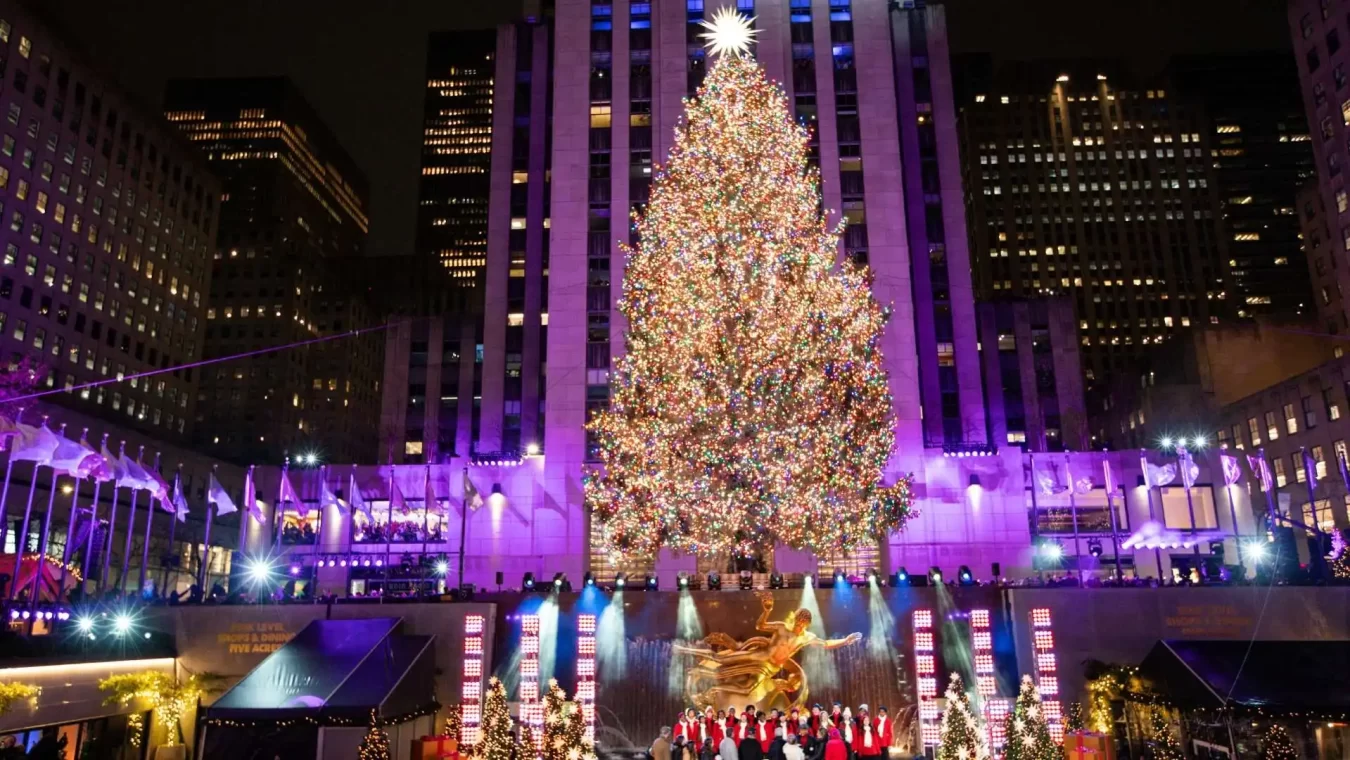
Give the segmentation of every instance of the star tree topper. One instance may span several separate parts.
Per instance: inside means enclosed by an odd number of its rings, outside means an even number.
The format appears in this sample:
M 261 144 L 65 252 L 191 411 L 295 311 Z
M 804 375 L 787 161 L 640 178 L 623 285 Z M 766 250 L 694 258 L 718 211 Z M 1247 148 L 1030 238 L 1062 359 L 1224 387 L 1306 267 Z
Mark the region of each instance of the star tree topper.
M 701 35 L 710 52 L 717 55 L 728 53 L 739 56 L 748 54 L 750 47 L 755 41 L 757 30 L 753 28 L 754 17 L 746 17 L 729 7 L 724 7 L 713 14 L 712 18 L 702 20 L 699 24 L 710 31 Z

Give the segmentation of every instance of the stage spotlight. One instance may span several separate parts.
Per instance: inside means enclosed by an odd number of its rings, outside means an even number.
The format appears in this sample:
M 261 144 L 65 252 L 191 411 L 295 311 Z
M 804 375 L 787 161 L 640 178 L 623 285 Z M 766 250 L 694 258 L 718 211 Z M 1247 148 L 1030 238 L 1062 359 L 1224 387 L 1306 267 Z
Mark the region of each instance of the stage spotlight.
M 1210 553 L 1215 556 L 1222 558 L 1225 552 L 1224 543 L 1222 540 L 1217 540 L 1209 542 Z
M 1260 563 L 1267 557 L 1268 551 L 1269 541 L 1260 539 L 1247 541 L 1243 543 L 1243 550 L 1247 558 L 1251 559 L 1255 563 Z
M 583 583 L 587 587 L 591 587 L 595 586 L 595 580 L 593 572 L 588 571 L 584 575 Z
M 565 574 L 561 572 L 556 572 L 553 578 L 553 587 L 555 591 L 562 591 L 566 579 Z
M 816 576 L 815 573 L 806 573 L 803 577 L 803 581 L 804 587 L 815 587 L 815 580 Z
M 248 563 L 246 570 L 247 575 L 250 581 L 256 584 L 261 583 L 265 583 L 269 581 L 272 573 L 272 567 L 266 560 L 256 559 Z
M 149 631 L 148 631 L 143 634 L 143 638 L 147 640 L 151 639 L 152 635 Z
M 784 588 L 784 579 L 782 574 L 776 571 L 770 574 L 769 585 L 771 589 L 780 589 Z
M 522 581 L 522 591 L 533 591 L 535 586 L 535 580 L 534 573 L 530 572 L 526 572 L 523 576 Z
M 932 566 L 929 571 L 928 576 L 930 583 L 934 585 L 941 585 L 943 581 L 942 570 L 936 566 Z
M 842 569 L 835 569 L 833 576 L 834 585 L 838 586 L 846 583 L 846 575 Z
M 680 572 L 677 577 L 677 584 L 680 589 L 688 589 L 690 580 L 687 574 L 688 573 Z
M 869 586 L 878 580 L 877 572 L 873 569 L 869 569 L 866 574 L 866 582 Z M 880 582 L 884 585 L 884 581 Z
M 740 571 L 738 575 L 738 585 L 741 590 L 749 590 L 753 588 L 753 574 L 749 571 Z
M 1040 553 L 1043 558 L 1053 563 L 1059 562 L 1063 557 L 1064 552 L 1062 545 L 1056 542 L 1051 541 L 1040 544 Z
M 620 572 L 616 574 L 614 585 L 616 589 L 622 589 L 625 587 L 627 580 L 627 573 L 623 572 Z
M 76 625 L 79 632 L 87 634 L 93 630 L 94 624 L 94 620 L 89 617 L 82 617 L 77 620 Z
M 301 566 L 298 564 L 291 564 L 289 570 L 289 574 L 292 576 L 298 576 L 301 571 Z
M 132 619 L 127 613 L 118 613 L 115 617 L 113 623 L 113 632 L 119 636 L 125 635 L 132 628 Z
M 959 567 L 958 578 L 960 585 L 965 586 L 971 586 L 975 585 L 975 580 L 972 571 L 968 566 L 963 565 Z
M 909 575 L 906 569 L 902 567 L 896 572 L 891 575 L 890 583 L 893 587 L 906 586 L 910 584 Z
M 1101 557 L 1103 553 L 1103 547 L 1100 541 L 1095 539 L 1093 539 L 1088 541 L 1088 547 L 1089 553 L 1092 557 L 1097 558 Z
M 659 582 L 658 577 L 654 574 L 649 573 L 645 577 L 645 589 L 651 591 L 655 591 L 659 589 Z
M 440 576 L 445 576 L 448 572 L 449 566 L 447 560 L 437 560 L 434 566 L 436 574 Z
M 719 572 L 714 570 L 708 573 L 706 580 L 706 585 L 709 590 L 721 590 L 722 584 L 722 580 Z

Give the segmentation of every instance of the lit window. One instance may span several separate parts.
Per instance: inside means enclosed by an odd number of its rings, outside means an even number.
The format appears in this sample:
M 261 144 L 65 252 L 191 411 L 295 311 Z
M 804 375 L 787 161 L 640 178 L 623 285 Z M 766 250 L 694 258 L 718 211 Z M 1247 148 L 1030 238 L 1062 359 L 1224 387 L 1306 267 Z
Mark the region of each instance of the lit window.
M 423 454 L 424 449 L 424 445 L 422 441 L 407 441 L 405 444 L 405 455 L 412 456 L 419 456 Z
M 1267 411 L 1264 416 L 1266 425 L 1266 434 L 1269 441 L 1279 440 L 1279 429 L 1277 425 L 1277 418 L 1274 412 Z
M 1294 412 L 1295 408 L 1293 404 L 1284 404 L 1283 409 L 1286 421 L 1286 430 L 1289 435 L 1297 434 L 1299 430 L 1299 424 Z M 1271 436 L 1272 440 L 1276 437 Z

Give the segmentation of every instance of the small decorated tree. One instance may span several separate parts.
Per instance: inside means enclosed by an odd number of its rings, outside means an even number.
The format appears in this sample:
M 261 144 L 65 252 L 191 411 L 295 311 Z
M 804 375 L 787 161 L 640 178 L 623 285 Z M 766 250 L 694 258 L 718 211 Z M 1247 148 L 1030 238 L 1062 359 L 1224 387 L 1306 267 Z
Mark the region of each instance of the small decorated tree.
M 566 695 L 555 679 L 549 679 L 548 689 L 544 696 L 544 721 L 542 739 L 541 755 L 544 760 L 565 760 L 568 747 L 566 733 L 567 728 L 566 709 L 567 704 Z
M 1081 702 L 1071 702 L 1068 706 L 1065 727 L 1068 732 L 1082 732 L 1085 728 L 1083 706 Z
M 534 733 L 529 724 L 522 724 L 520 730 L 520 737 L 518 747 L 517 757 L 523 760 L 527 758 L 532 759 L 537 757 L 535 746 Z
M 940 728 L 940 738 L 937 754 L 937 760 L 985 760 L 989 753 L 983 738 L 984 732 L 971 708 L 970 699 L 960 675 L 953 672 L 945 694 L 946 704 Z
M 1151 714 L 1151 724 L 1150 728 L 1153 760 L 1184 760 L 1184 755 L 1179 744 L 1173 734 L 1168 721 L 1160 710 L 1154 709 Z
M 368 730 L 358 749 L 359 760 L 391 760 L 389 739 L 387 733 L 383 731 L 380 721 L 374 709 L 372 709 Z
M 1299 755 L 1291 738 L 1287 731 L 1281 724 L 1271 724 L 1266 730 L 1262 739 L 1262 760 L 1298 760 Z
M 1007 736 L 1004 760 L 1060 760 L 1062 756 L 1061 748 L 1051 737 L 1038 690 L 1030 676 L 1023 676 L 1019 694 L 1007 720 Z
M 474 749 L 474 757 L 478 760 L 512 760 L 514 742 L 511 732 L 511 722 L 507 704 L 505 687 L 497 677 L 490 678 L 482 713 L 481 739 Z
M 461 706 L 458 704 L 454 704 L 449 707 L 442 735 L 455 741 L 457 746 L 461 740 L 462 728 L 462 719 Z
M 594 760 L 594 746 L 588 746 L 585 740 L 585 722 L 581 705 L 576 702 L 570 702 L 565 709 L 567 714 L 565 734 L 566 748 L 566 760 Z

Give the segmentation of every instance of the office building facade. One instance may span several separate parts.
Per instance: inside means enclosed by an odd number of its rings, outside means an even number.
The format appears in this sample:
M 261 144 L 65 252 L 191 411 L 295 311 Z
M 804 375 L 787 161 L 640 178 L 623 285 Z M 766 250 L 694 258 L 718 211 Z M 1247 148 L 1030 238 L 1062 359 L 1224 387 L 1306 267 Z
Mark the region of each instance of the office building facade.
M 496 35 L 492 30 L 431 33 L 428 39 L 426 80 L 416 245 L 419 253 L 437 261 L 451 273 L 457 286 L 481 288 L 487 248 L 487 225 L 492 141 Z M 529 81 L 519 83 L 528 89 Z M 520 181 L 521 192 L 527 185 Z
M 1128 366 L 1179 328 L 1216 322 L 1228 311 L 1227 253 L 1212 161 L 1212 137 L 1200 108 L 1188 105 L 1165 87 L 1118 87 L 1104 66 L 1081 64 L 1063 67 L 1038 64 L 1005 64 L 963 100 L 962 119 L 972 253 L 980 298 L 1070 295 L 1076 303 L 1085 376 L 1090 384 Z
M 166 116 L 199 147 L 223 182 L 220 229 L 213 253 L 214 275 L 206 335 L 208 357 L 250 354 L 206 373 L 200 392 L 198 443 L 215 455 L 243 462 L 279 461 L 285 456 L 312 452 L 328 460 L 369 459 L 377 450 L 368 430 L 378 418 L 383 339 L 379 336 L 333 337 L 375 323 L 351 263 L 360 257 L 368 228 L 366 180 L 308 104 L 286 79 L 173 80 L 166 89 Z M 267 350 L 326 338 L 335 339 L 274 351 Z

